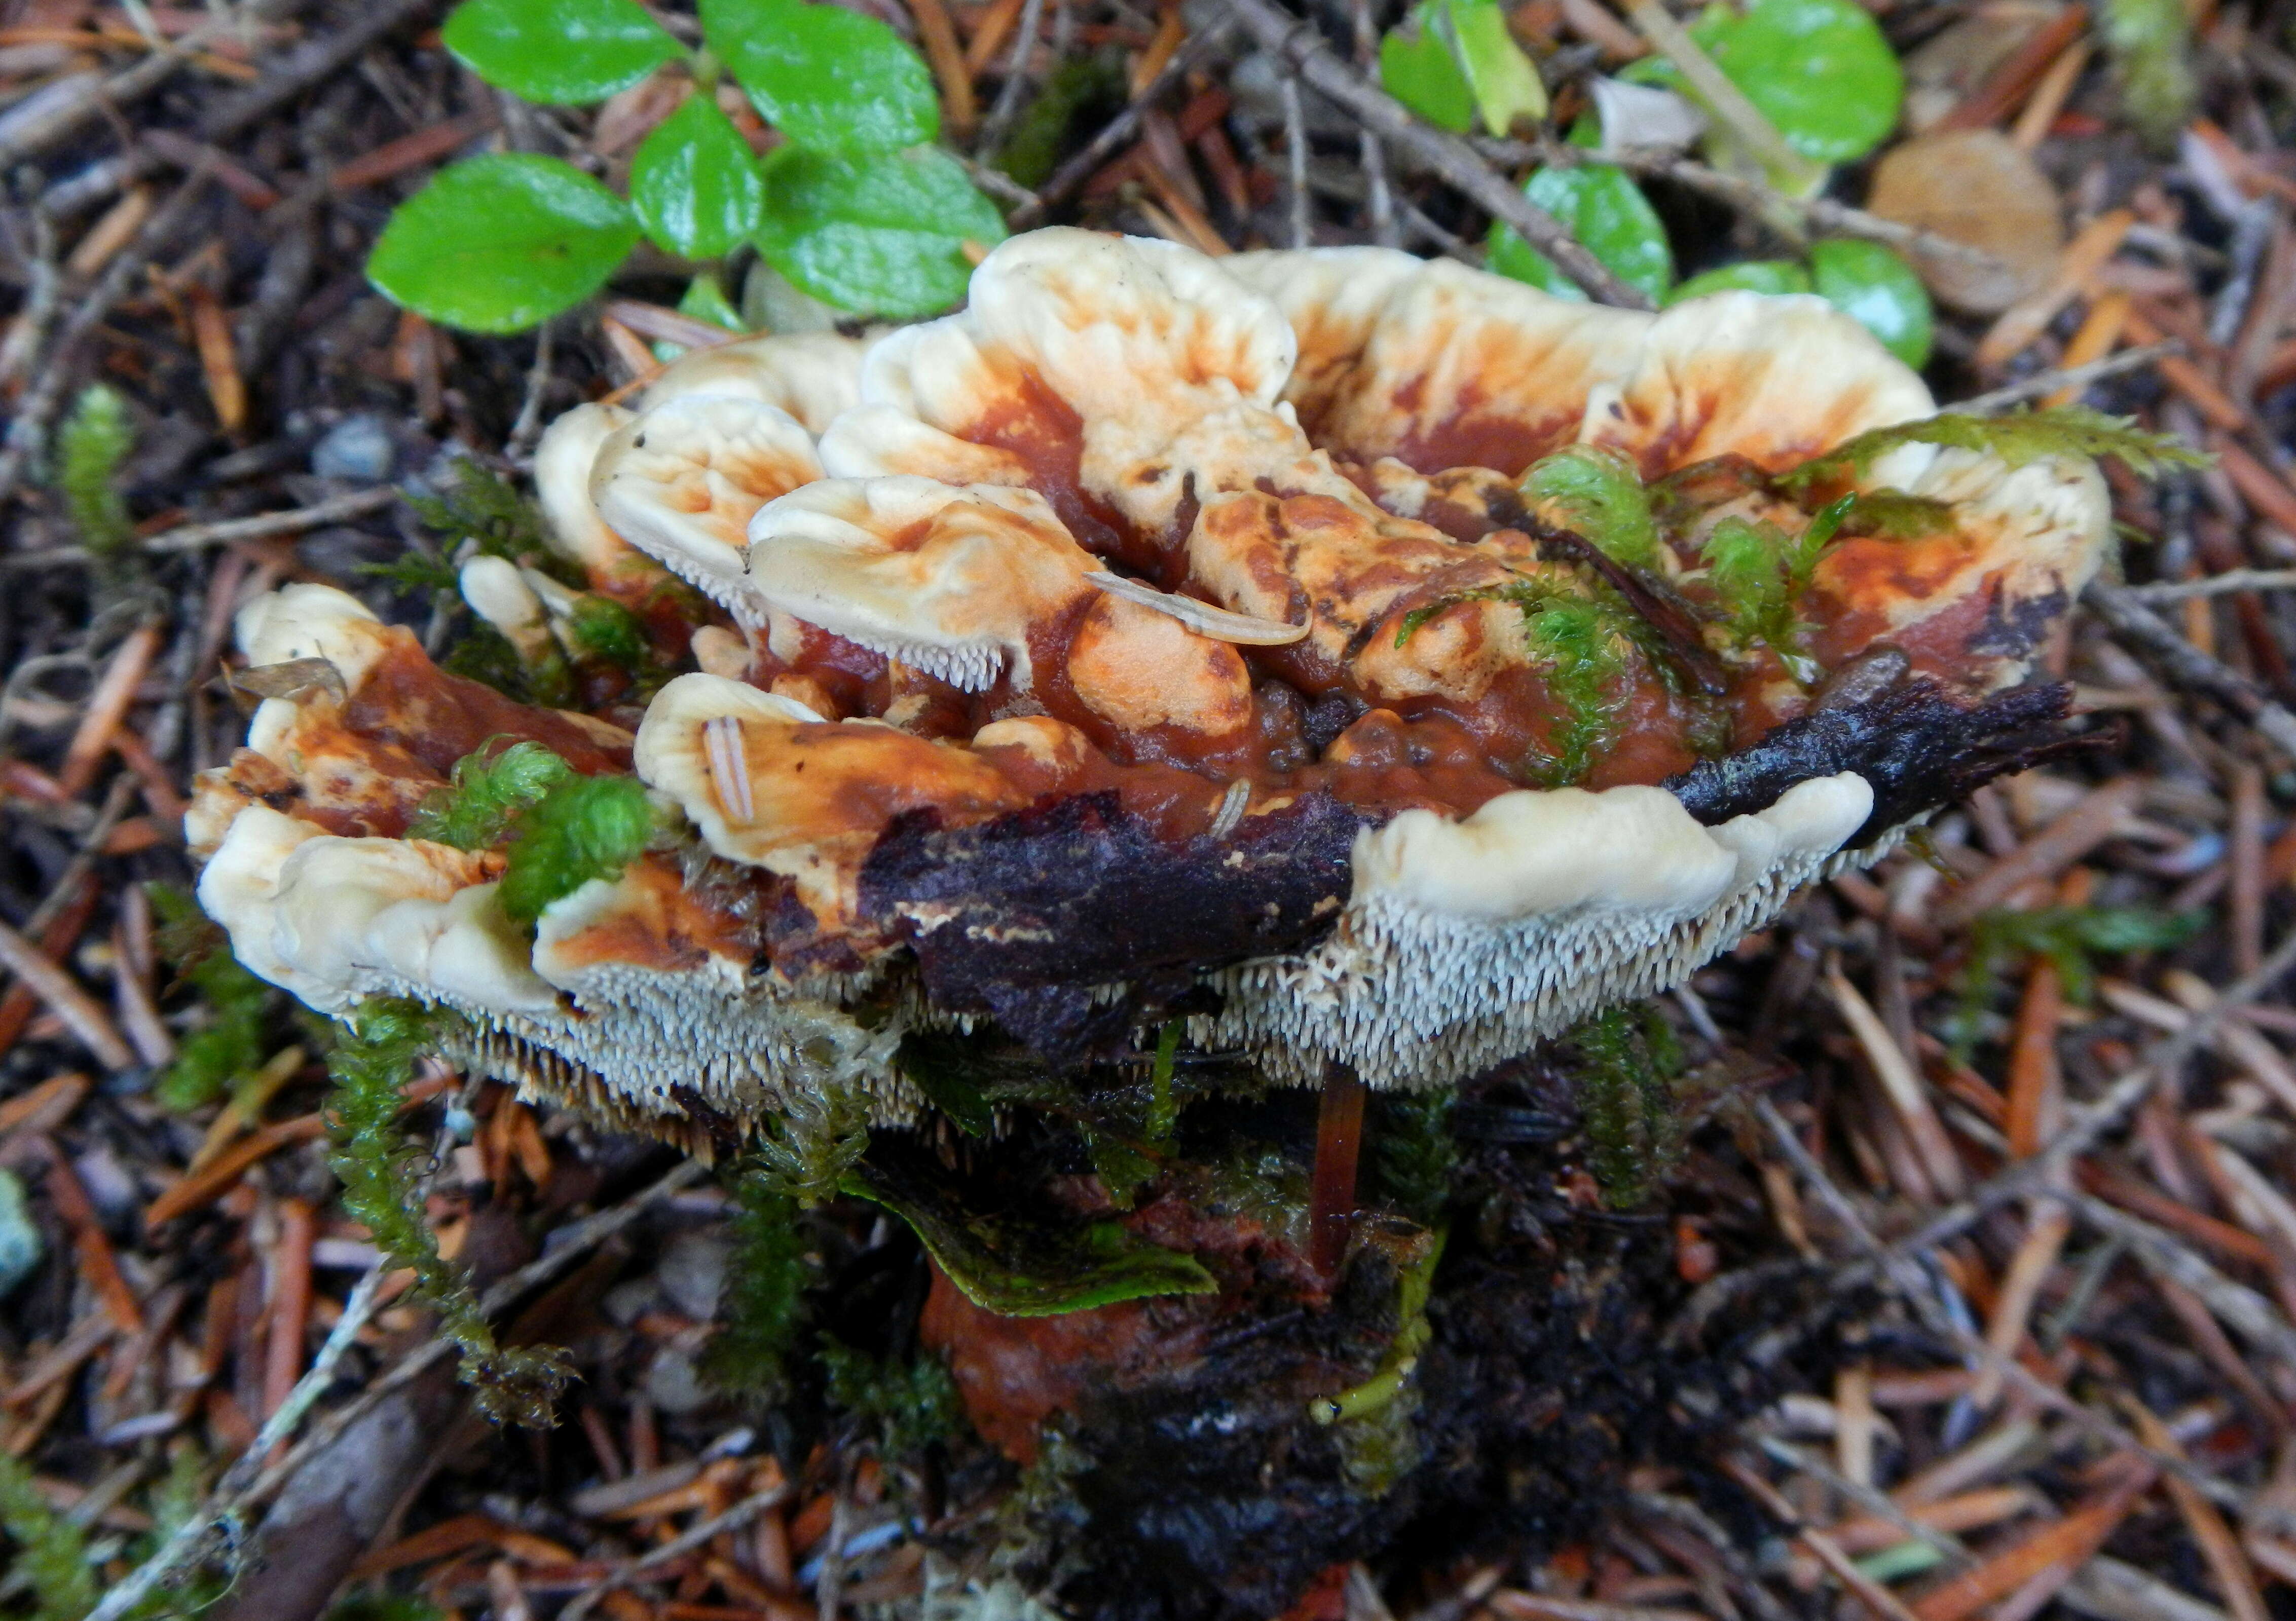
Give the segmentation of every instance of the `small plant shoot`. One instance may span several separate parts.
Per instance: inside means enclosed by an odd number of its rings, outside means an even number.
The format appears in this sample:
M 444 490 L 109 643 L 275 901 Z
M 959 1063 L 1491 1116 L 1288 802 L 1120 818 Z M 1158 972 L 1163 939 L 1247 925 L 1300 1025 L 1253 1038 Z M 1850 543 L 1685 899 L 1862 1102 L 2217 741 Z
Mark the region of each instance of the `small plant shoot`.
M 395 212 L 367 264 L 370 281 L 393 301 L 447 326 L 489 334 L 524 331 L 597 293 L 642 238 L 696 268 L 693 286 L 718 290 L 713 307 L 688 313 L 741 330 L 716 267 L 752 246 L 787 281 L 840 311 L 907 317 L 936 313 L 962 299 L 972 259 L 1004 235 L 1002 216 L 955 160 L 931 145 L 940 131 L 932 76 L 917 53 L 879 19 L 807 0 L 704 0 L 701 50 L 690 52 L 632 0 L 464 0 L 441 33 L 447 48 L 488 82 L 537 103 L 579 107 L 604 100 L 660 71 L 689 76 L 693 88 L 637 147 L 625 200 L 573 165 L 539 153 L 492 153 L 452 164 Z M 727 78 L 783 139 L 767 163 L 717 100 Z
M 1430 122 L 1456 133 L 1466 134 L 1479 119 L 1488 134 L 1506 135 L 1517 120 L 1535 121 L 1546 116 L 1549 102 L 1538 71 L 1508 30 L 1505 10 L 1494 0 L 1425 0 L 1382 39 L 1379 59 L 1381 80 L 1389 92 Z

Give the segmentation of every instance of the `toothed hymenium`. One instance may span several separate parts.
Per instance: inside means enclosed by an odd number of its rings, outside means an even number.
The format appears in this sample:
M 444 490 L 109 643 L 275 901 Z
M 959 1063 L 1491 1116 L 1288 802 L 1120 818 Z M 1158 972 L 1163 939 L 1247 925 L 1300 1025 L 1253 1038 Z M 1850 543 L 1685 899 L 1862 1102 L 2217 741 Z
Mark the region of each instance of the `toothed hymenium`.
M 413 996 L 458 1013 L 468 1060 L 686 1142 L 740 1136 L 796 1088 L 860 1090 L 885 1122 L 921 1106 L 894 1057 L 904 1034 L 989 1023 L 1058 1064 L 1110 1052 L 1177 1018 L 1193 1048 L 1244 1052 L 1280 1082 L 1349 1064 L 1377 1089 L 1447 1085 L 1611 1003 L 1670 986 L 1775 913 L 1799 884 L 1873 856 L 1950 797 L 2052 743 L 2059 692 L 2020 685 L 2031 656 L 2099 564 L 2110 506 L 2095 466 L 2041 434 L 1882 432 L 1933 412 L 1920 380 L 1821 300 L 1722 293 L 1652 316 L 1564 302 L 1461 266 L 1358 248 L 1208 259 L 1172 245 L 1054 228 L 1007 241 L 978 268 L 964 313 L 865 338 L 750 337 L 673 364 L 631 410 L 585 405 L 550 428 L 537 463 L 551 559 L 472 555 L 460 569 L 469 606 L 527 667 L 553 668 L 578 708 L 537 708 L 432 665 L 414 636 L 337 590 L 296 585 L 249 604 L 236 629 L 261 705 L 235 760 L 202 779 L 190 823 L 207 905 L 250 968 L 330 1013 L 374 995 Z M 502 904 L 517 814 L 469 848 L 423 835 L 455 772 L 520 741 L 541 745 L 578 775 L 636 774 L 658 823 L 644 849 L 516 918 Z M 675 676 L 649 692 L 583 636 L 610 610 Z

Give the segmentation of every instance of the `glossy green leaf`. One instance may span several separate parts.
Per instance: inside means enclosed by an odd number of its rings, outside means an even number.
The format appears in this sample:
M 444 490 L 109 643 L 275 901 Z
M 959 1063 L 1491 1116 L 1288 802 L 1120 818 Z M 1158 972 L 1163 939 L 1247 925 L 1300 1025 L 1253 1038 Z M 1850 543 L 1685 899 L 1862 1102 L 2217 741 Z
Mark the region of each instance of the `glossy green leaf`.
M 1546 115 L 1549 102 L 1538 70 L 1508 30 L 1505 12 L 1496 0 L 1426 0 L 1382 41 L 1381 80 L 1390 92 L 1430 121 L 1457 134 L 1468 131 L 1478 111 L 1488 132 L 1504 136 L 1518 119 L 1535 121 Z
M 726 65 L 763 115 L 799 147 L 846 156 L 891 151 L 932 140 L 939 131 L 939 100 L 930 72 L 920 56 L 884 22 L 835 5 L 800 0 L 701 0 L 701 15 L 708 47 Z
M 630 205 L 649 237 L 667 251 L 693 260 L 720 258 L 753 232 L 763 211 L 764 183 L 758 160 L 732 123 L 709 98 L 695 94 L 650 133 L 636 152 L 630 177 Z
M 1387 92 L 1428 122 L 1457 135 L 1471 130 L 1476 111 L 1473 90 L 1450 49 L 1431 21 L 1438 5 L 1420 5 L 1382 38 L 1379 56 L 1381 83 Z
M 467 0 L 447 18 L 441 37 L 449 51 L 489 83 L 537 103 L 578 105 L 602 101 L 643 78 L 658 65 L 684 54 L 680 44 L 633 0 Z
M 1897 124 L 1904 92 L 1903 71 L 1872 15 L 1851 0 L 1756 0 L 1742 12 L 1725 4 L 1712 4 L 1692 28 L 1691 34 L 1797 151 L 1821 163 L 1852 161 L 1875 149 Z
M 961 164 L 931 147 L 862 159 L 837 159 L 789 146 L 773 151 L 766 164 L 767 201 L 756 242 L 771 266 L 803 292 L 849 311 L 898 316 L 924 315 L 947 308 L 964 296 L 972 268 L 962 244 L 992 245 L 1006 234 L 996 206 L 974 188 Z
M 640 232 L 627 206 L 594 180 L 560 160 L 529 153 L 481 156 L 448 167 L 394 212 L 367 263 L 368 279 L 392 300 L 445 325 L 500 334 L 526 329 L 595 293 L 635 245 Z
M 1658 299 L 1674 281 L 1672 258 L 1663 225 L 1635 182 L 1621 170 L 1604 165 L 1587 164 L 1569 168 L 1546 168 L 1533 175 L 1523 188 L 1527 198 L 1556 217 L 1578 240 L 1621 280 Z M 1494 223 L 1488 240 L 1488 267 L 1562 297 L 1583 300 L 1587 296 L 1550 261 L 1505 225 Z
M 1667 294 L 1661 302 L 1668 307 L 1695 297 L 1726 291 L 1745 291 L 1771 295 L 1806 293 L 1811 291 L 1810 274 L 1800 266 L 1786 260 L 1751 260 L 1717 267 L 1685 280 Z
M 1920 368 L 1929 357 L 1933 336 L 1933 309 L 1921 279 L 1903 258 L 1883 244 L 1860 240 L 1842 239 L 1818 242 L 1811 247 L 1811 271 L 1816 292 L 1857 320 L 1909 366 Z
M 1456 50 L 1488 132 L 1498 135 L 1507 135 L 1517 120 L 1535 122 L 1546 116 L 1549 101 L 1537 69 L 1509 31 L 1505 12 L 1496 0 L 1447 0 Z

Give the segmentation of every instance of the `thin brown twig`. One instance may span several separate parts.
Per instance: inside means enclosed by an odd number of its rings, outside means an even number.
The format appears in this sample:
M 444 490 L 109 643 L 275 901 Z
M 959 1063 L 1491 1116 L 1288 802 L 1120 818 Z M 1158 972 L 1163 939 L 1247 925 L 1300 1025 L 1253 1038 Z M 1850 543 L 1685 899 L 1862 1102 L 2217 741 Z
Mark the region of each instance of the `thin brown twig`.
M 703 1520 L 641 1556 L 629 1560 L 583 1590 L 560 1613 L 562 1621 L 581 1621 L 607 1594 L 648 1577 L 666 1565 L 725 1532 L 734 1530 L 786 1502 L 793 1493 L 786 1480 L 776 1480 L 772 1486 L 754 1493 L 714 1517 Z
M 4 966 L 48 1008 L 95 1058 L 113 1072 L 135 1068 L 136 1056 L 102 1006 L 29 939 L 0 921 L 0 966 Z
M 2185 352 L 2182 341 L 2171 339 L 2161 342 L 2133 347 L 2085 364 L 2046 370 L 1950 405 L 1952 411 L 1972 415 L 1990 414 L 2032 399 L 2046 397 L 2062 389 L 2078 389 L 2102 380 L 2136 371 Z
M 0 451 L 0 500 L 12 494 L 31 462 L 45 452 L 50 422 L 59 407 L 75 369 L 73 362 L 78 348 L 125 296 L 155 254 L 172 238 L 204 191 L 211 172 L 202 165 L 187 176 L 167 202 L 146 221 L 132 244 L 118 255 L 66 321 L 35 368 L 35 381 L 19 404 Z
M 362 518 L 384 510 L 402 498 L 396 487 L 383 487 L 344 495 L 302 508 L 240 519 L 184 525 L 164 530 L 140 544 L 146 552 L 158 554 L 178 553 L 243 541 L 266 538 Z
M 2243 720 L 2285 755 L 2296 759 L 2296 715 L 2266 695 L 2253 682 L 2196 648 L 2120 586 L 2098 579 L 2086 589 L 2081 601 L 2170 683 L 2210 699 Z

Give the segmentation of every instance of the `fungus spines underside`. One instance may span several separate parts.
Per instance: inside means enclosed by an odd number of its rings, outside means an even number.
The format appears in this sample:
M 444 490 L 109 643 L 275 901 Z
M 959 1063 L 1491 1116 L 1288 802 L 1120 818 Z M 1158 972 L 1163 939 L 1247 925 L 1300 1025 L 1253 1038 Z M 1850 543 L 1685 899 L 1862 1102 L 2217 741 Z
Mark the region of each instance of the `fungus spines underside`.
M 2095 422 L 1925 430 L 1927 391 L 1846 317 L 1723 295 L 1651 316 L 1559 302 L 1519 284 L 1375 249 L 1202 258 L 1176 248 L 1051 229 L 992 250 L 963 313 L 865 341 L 756 338 L 671 365 L 629 414 L 583 406 L 546 436 L 537 468 L 549 545 L 663 648 L 682 626 L 704 668 L 591 715 L 510 703 L 445 725 L 464 691 L 347 596 L 299 585 L 242 617 L 250 662 L 324 659 L 340 677 L 266 700 L 242 758 L 201 782 L 193 839 L 213 859 L 201 893 L 250 968 L 323 1007 L 405 995 L 465 1014 L 478 1062 L 686 1139 L 750 1131 L 796 1089 L 865 1096 L 882 1122 L 922 1104 L 893 1060 L 905 1032 L 992 1023 L 1059 1062 L 1136 1048 L 1179 1019 L 1195 1047 L 1246 1052 L 1273 1079 L 1309 1084 L 1341 1062 L 1375 1089 L 1447 1085 L 1619 1001 L 1674 985 L 1823 873 L 1873 856 L 1948 797 L 2052 746 L 2053 700 L 2021 688 L 2030 651 L 2096 569 L 2109 503 L 2088 453 L 2161 454 Z M 584 782 L 636 772 L 658 828 L 535 909 L 531 937 L 501 905 L 506 851 L 420 841 L 414 822 L 463 757 L 493 737 L 550 749 Z M 297 897 L 308 868 L 350 873 L 365 899 L 329 921 Z M 1863 659 L 1887 681 L 1822 715 L 1833 675 Z M 709 597 L 663 619 L 669 575 Z

